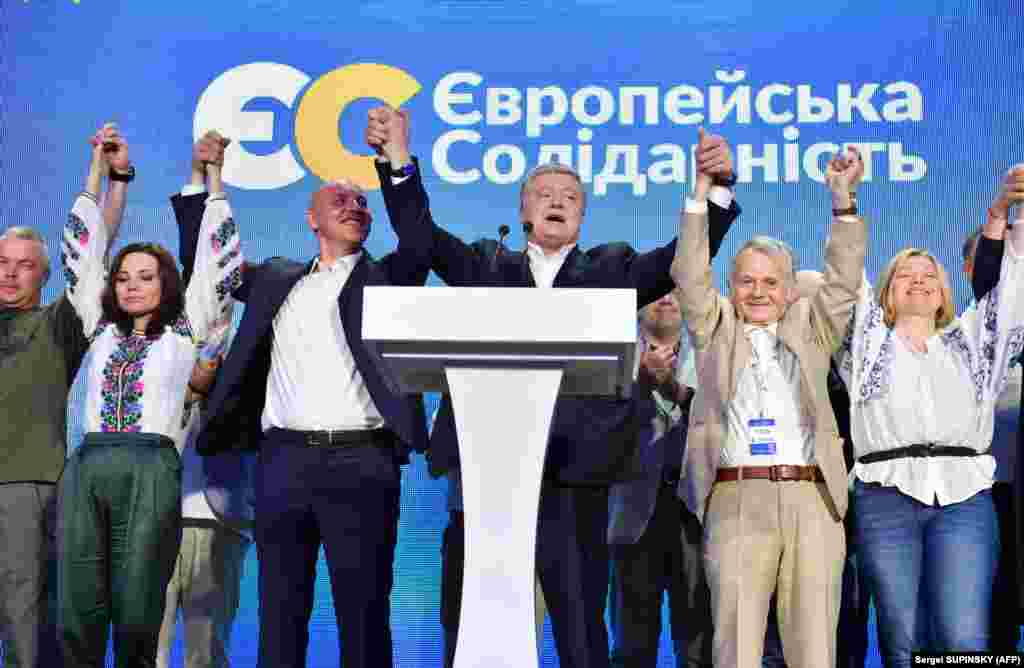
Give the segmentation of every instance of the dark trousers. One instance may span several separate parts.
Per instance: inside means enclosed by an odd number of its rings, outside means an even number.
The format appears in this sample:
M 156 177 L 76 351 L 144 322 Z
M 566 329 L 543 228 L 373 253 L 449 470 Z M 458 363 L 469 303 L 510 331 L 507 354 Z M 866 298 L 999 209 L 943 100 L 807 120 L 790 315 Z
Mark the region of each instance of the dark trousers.
M 541 492 L 538 524 L 537 569 L 550 617 L 561 668 L 608 668 L 608 638 L 604 615 L 608 586 L 609 559 L 606 538 L 608 519 L 608 487 L 563 487 L 544 483 Z
M 259 563 L 260 638 L 258 667 L 263 668 L 305 668 L 309 635 L 308 626 L 313 607 L 316 564 L 320 547 L 324 546 L 340 638 L 339 663 L 347 668 L 384 668 L 392 665 L 392 643 L 390 625 L 390 599 L 400 503 L 400 467 L 393 450 L 371 442 L 332 447 L 307 446 L 299 433 L 274 429 L 264 435 L 256 478 L 255 536 Z
M 440 619 L 444 635 L 444 667 L 449 668 L 454 665 L 454 657 L 456 648 L 461 607 L 461 598 L 463 581 L 465 544 L 464 537 L 464 513 L 450 510 L 450 520 L 444 531 L 442 541 L 442 561 Z
M 842 587 L 842 597 L 838 624 L 837 647 L 837 668 L 864 668 L 868 646 L 868 628 L 871 599 L 867 582 L 857 547 L 852 514 L 848 512 L 846 519 L 847 551 L 844 565 Z
M 657 665 L 663 593 L 667 593 L 669 599 L 671 628 L 677 667 L 712 666 L 712 629 L 709 591 L 704 572 L 702 529 L 699 522 L 676 495 L 676 485 L 661 484 L 653 514 L 643 534 L 635 544 L 611 546 L 612 584 L 609 607 L 613 644 L 611 662 L 613 666 L 627 668 L 653 668 Z
M 0 483 L 0 639 L 4 646 L 0 665 L 12 668 L 44 668 L 58 665 L 52 607 L 55 597 L 55 557 L 54 541 L 56 502 L 55 485 L 39 483 Z
M 999 653 L 1008 653 L 1015 652 L 1020 636 L 1021 615 L 1018 600 L 1019 585 L 1018 574 L 1018 540 L 1016 530 L 1017 522 L 1013 484 L 996 482 L 992 489 L 992 496 L 998 520 L 1000 536 L 1000 552 L 993 590 L 990 633 L 992 651 Z
M 88 434 L 83 444 L 68 461 L 58 486 L 58 629 L 65 668 L 100 668 L 104 665 L 109 625 L 113 624 L 115 664 L 118 668 L 154 667 L 166 588 L 172 573 L 180 542 L 181 462 L 171 440 L 156 434 L 111 434 Z

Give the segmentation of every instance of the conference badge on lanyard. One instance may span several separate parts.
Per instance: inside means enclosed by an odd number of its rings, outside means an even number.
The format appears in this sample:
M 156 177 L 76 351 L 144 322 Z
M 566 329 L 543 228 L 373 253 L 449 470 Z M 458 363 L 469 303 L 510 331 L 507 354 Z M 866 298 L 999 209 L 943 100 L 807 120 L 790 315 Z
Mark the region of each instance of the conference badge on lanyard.
M 758 455 L 767 455 L 771 456 L 776 454 L 776 421 L 772 418 L 759 417 L 748 420 L 748 432 L 750 436 L 750 454 L 755 456 Z

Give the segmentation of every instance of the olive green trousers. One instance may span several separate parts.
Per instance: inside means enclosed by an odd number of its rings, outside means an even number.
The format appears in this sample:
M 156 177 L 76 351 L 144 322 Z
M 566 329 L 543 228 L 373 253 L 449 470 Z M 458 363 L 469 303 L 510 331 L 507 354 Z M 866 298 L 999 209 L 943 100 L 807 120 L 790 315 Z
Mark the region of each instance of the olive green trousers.
M 109 628 L 112 624 L 116 668 L 151 668 L 155 663 L 167 584 L 173 571 L 181 536 L 180 490 L 181 486 L 181 462 L 171 440 L 158 434 L 90 433 L 68 461 L 58 486 L 57 546 L 58 550 L 58 611 L 57 628 L 65 668 L 103 668 Z

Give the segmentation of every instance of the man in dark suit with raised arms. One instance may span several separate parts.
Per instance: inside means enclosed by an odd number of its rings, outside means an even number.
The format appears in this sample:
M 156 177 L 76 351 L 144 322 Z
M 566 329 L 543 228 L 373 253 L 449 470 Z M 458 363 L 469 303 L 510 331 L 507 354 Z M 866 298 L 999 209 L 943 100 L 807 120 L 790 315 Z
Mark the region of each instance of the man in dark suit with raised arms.
M 384 106 L 370 111 L 366 139 L 379 156 L 378 169 L 389 215 L 402 244 L 423 224 L 431 230 L 430 238 L 423 242 L 430 255 L 429 266 L 450 286 L 633 288 L 640 308 L 674 289 L 668 271 L 677 248 L 675 240 L 648 253 L 639 253 L 625 243 L 609 243 L 584 251 L 576 247 L 585 209 L 585 195 L 579 175 L 565 164 L 542 165 L 529 174 L 521 189 L 519 216 L 528 229 L 525 252 L 502 251 L 493 239 L 467 244 L 433 223 L 417 164 L 409 153 L 408 114 Z M 552 622 L 562 668 L 600 668 L 608 665 L 608 641 L 603 615 L 608 579 L 608 549 L 605 537 L 608 519 L 608 485 L 623 475 L 635 447 L 638 410 L 632 399 L 561 397 L 556 404 L 547 451 L 538 518 L 537 567 Z M 727 227 L 740 211 L 732 200 L 732 157 L 725 140 L 714 136 L 697 155 L 698 164 L 723 184 L 712 197 L 711 225 Z M 453 415 L 448 403 L 439 412 L 432 441 L 431 464 L 442 471 L 459 465 Z
M 247 443 L 259 444 L 260 454 L 255 480 L 255 533 L 259 562 L 260 629 L 259 668 L 299 668 L 305 665 L 319 546 L 324 545 L 341 642 L 342 666 L 380 668 L 393 665 L 390 623 L 390 599 L 400 500 L 400 465 L 408 461 L 408 452 L 425 448 L 426 430 L 421 398 L 401 396 L 379 360 L 362 340 L 363 288 L 368 285 L 423 285 L 427 275 L 426 263 L 415 256 L 429 246 L 429 228 L 403 229 L 398 249 L 377 261 L 362 248 L 370 230 L 371 216 L 363 190 L 349 181 L 328 183 L 314 193 L 305 219 L 318 242 L 318 257 L 304 263 L 277 257 L 247 268 L 238 298 L 246 302 L 245 312 L 211 394 L 197 445 L 200 454 L 209 455 Z

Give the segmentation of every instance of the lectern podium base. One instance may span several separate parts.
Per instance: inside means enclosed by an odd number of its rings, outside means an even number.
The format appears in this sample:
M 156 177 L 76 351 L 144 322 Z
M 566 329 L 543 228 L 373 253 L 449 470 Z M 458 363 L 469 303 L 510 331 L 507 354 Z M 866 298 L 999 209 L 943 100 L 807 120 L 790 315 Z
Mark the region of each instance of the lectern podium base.
M 534 594 L 536 531 L 540 489 L 547 443 L 556 400 L 563 375 L 562 365 L 522 368 L 445 366 L 445 372 L 452 401 L 459 441 L 465 525 L 465 551 L 463 592 L 454 668 L 534 668 L 538 665 Z

